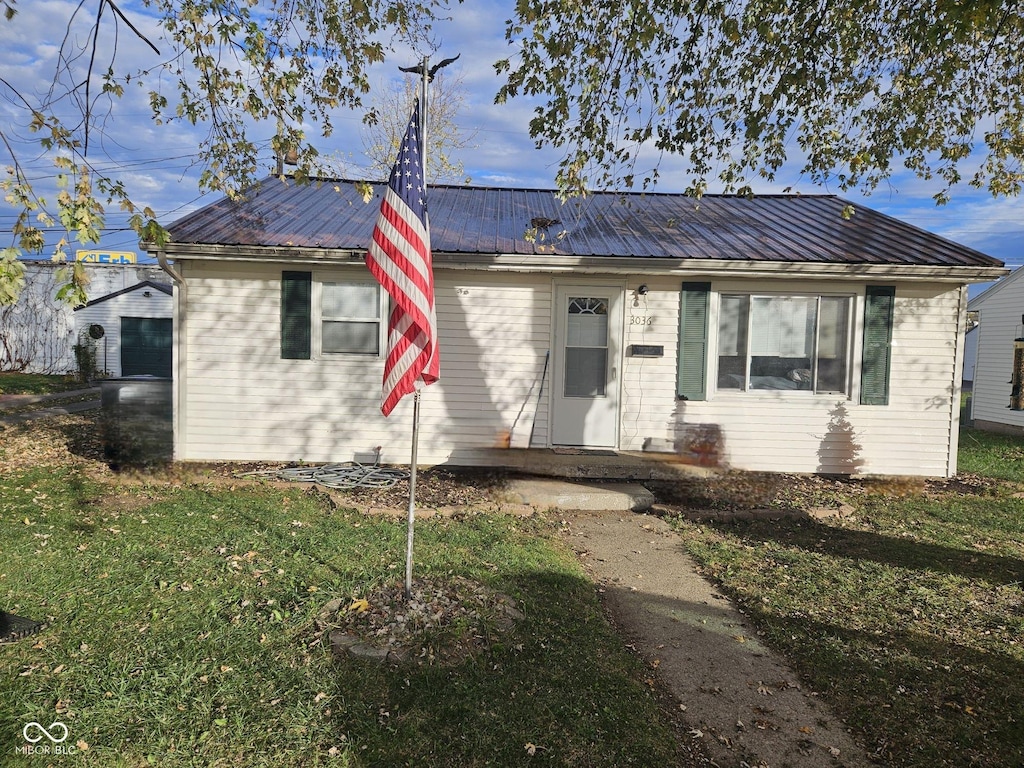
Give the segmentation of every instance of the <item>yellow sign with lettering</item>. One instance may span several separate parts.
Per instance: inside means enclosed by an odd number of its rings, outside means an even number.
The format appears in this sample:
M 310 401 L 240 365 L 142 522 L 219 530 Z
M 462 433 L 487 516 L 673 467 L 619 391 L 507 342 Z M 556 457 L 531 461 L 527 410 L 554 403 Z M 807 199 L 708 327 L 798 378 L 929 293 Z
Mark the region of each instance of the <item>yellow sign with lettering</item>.
M 90 250 L 76 250 L 76 260 L 80 262 L 110 264 L 133 264 L 137 263 L 137 254 L 133 252 Z

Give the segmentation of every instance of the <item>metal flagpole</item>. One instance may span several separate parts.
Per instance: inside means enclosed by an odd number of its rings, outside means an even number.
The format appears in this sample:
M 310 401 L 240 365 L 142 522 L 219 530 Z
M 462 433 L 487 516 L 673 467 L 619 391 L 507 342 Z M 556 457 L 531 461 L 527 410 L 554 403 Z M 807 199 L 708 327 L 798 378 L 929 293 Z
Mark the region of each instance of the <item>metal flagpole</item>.
M 412 599 L 412 578 L 415 514 L 415 497 L 417 473 L 419 420 L 421 396 L 421 390 L 417 388 L 413 395 L 413 420 L 407 525 L 406 571 L 404 592 L 406 600 Z M 422 63 L 422 72 L 420 102 L 420 121 L 419 132 L 421 160 L 424 188 L 427 184 L 427 143 L 426 138 L 427 114 L 428 58 L 424 57 Z M 424 213 L 429 218 L 429 212 Z
M 421 392 L 416 390 L 413 397 L 413 424 L 409 489 L 409 500 L 407 524 L 407 541 L 405 587 L 404 592 L 407 600 L 412 599 L 412 572 L 415 514 L 415 492 L 417 473 L 418 432 Z

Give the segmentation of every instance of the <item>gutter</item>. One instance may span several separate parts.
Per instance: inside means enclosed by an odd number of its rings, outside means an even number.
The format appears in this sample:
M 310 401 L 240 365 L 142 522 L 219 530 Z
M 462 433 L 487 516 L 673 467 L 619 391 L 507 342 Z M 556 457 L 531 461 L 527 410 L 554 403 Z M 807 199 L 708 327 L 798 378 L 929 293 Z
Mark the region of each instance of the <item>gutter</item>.
M 156 255 L 160 267 L 171 277 L 173 282 L 179 286 L 183 290 L 185 290 L 186 284 L 183 277 L 171 267 L 167 259 L 167 255 L 165 251 L 159 250 Z
M 437 268 L 512 272 L 684 276 L 710 276 L 722 278 L 766 278 L 779 277 L 863 280 L 933 280 L 960 284 L 993 281 L 1009 273 L 1005 267 L 980 265 L 953 266 L 895 263 L 885 264 L 871 263 L 814 262 L 647 257 L 574 256 L 550 254 L 471 254 L 433 251 L 433 263 Z M 179 258 L 231 262 L 267 263 L 284 261 L 292 264 L 329 265 L 364 263 L 365 250 L 294 247 L 227 246 L 179 243 L 171 246 Z

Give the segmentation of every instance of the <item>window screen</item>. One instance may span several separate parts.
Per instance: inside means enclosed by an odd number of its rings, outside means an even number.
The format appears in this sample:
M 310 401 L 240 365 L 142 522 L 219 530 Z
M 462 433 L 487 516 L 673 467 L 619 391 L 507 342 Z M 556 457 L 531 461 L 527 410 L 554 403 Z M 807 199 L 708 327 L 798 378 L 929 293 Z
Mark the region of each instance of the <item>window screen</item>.
M 376 355 L 380 353 L 381 321 L 382 311 L 379 286 L 375 283 L 365 282 L 323 282 L 321 297 L 321 352 L 329 354 L 343 353 Z

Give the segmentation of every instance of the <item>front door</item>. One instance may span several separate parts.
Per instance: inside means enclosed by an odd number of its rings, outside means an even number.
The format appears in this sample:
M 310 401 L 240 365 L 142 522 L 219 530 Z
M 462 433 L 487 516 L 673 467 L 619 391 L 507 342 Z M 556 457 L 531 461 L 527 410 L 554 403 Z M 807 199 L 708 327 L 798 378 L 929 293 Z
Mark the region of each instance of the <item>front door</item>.
M 553 377 L 552 417 L 552 444 L 566 446 L 613 448 L 617 446 L 619 414 L 619 387 L 618 376 L 621 328 L 621 288 L 605 286 L 558 286 L 556 294 L 555 355 Z

